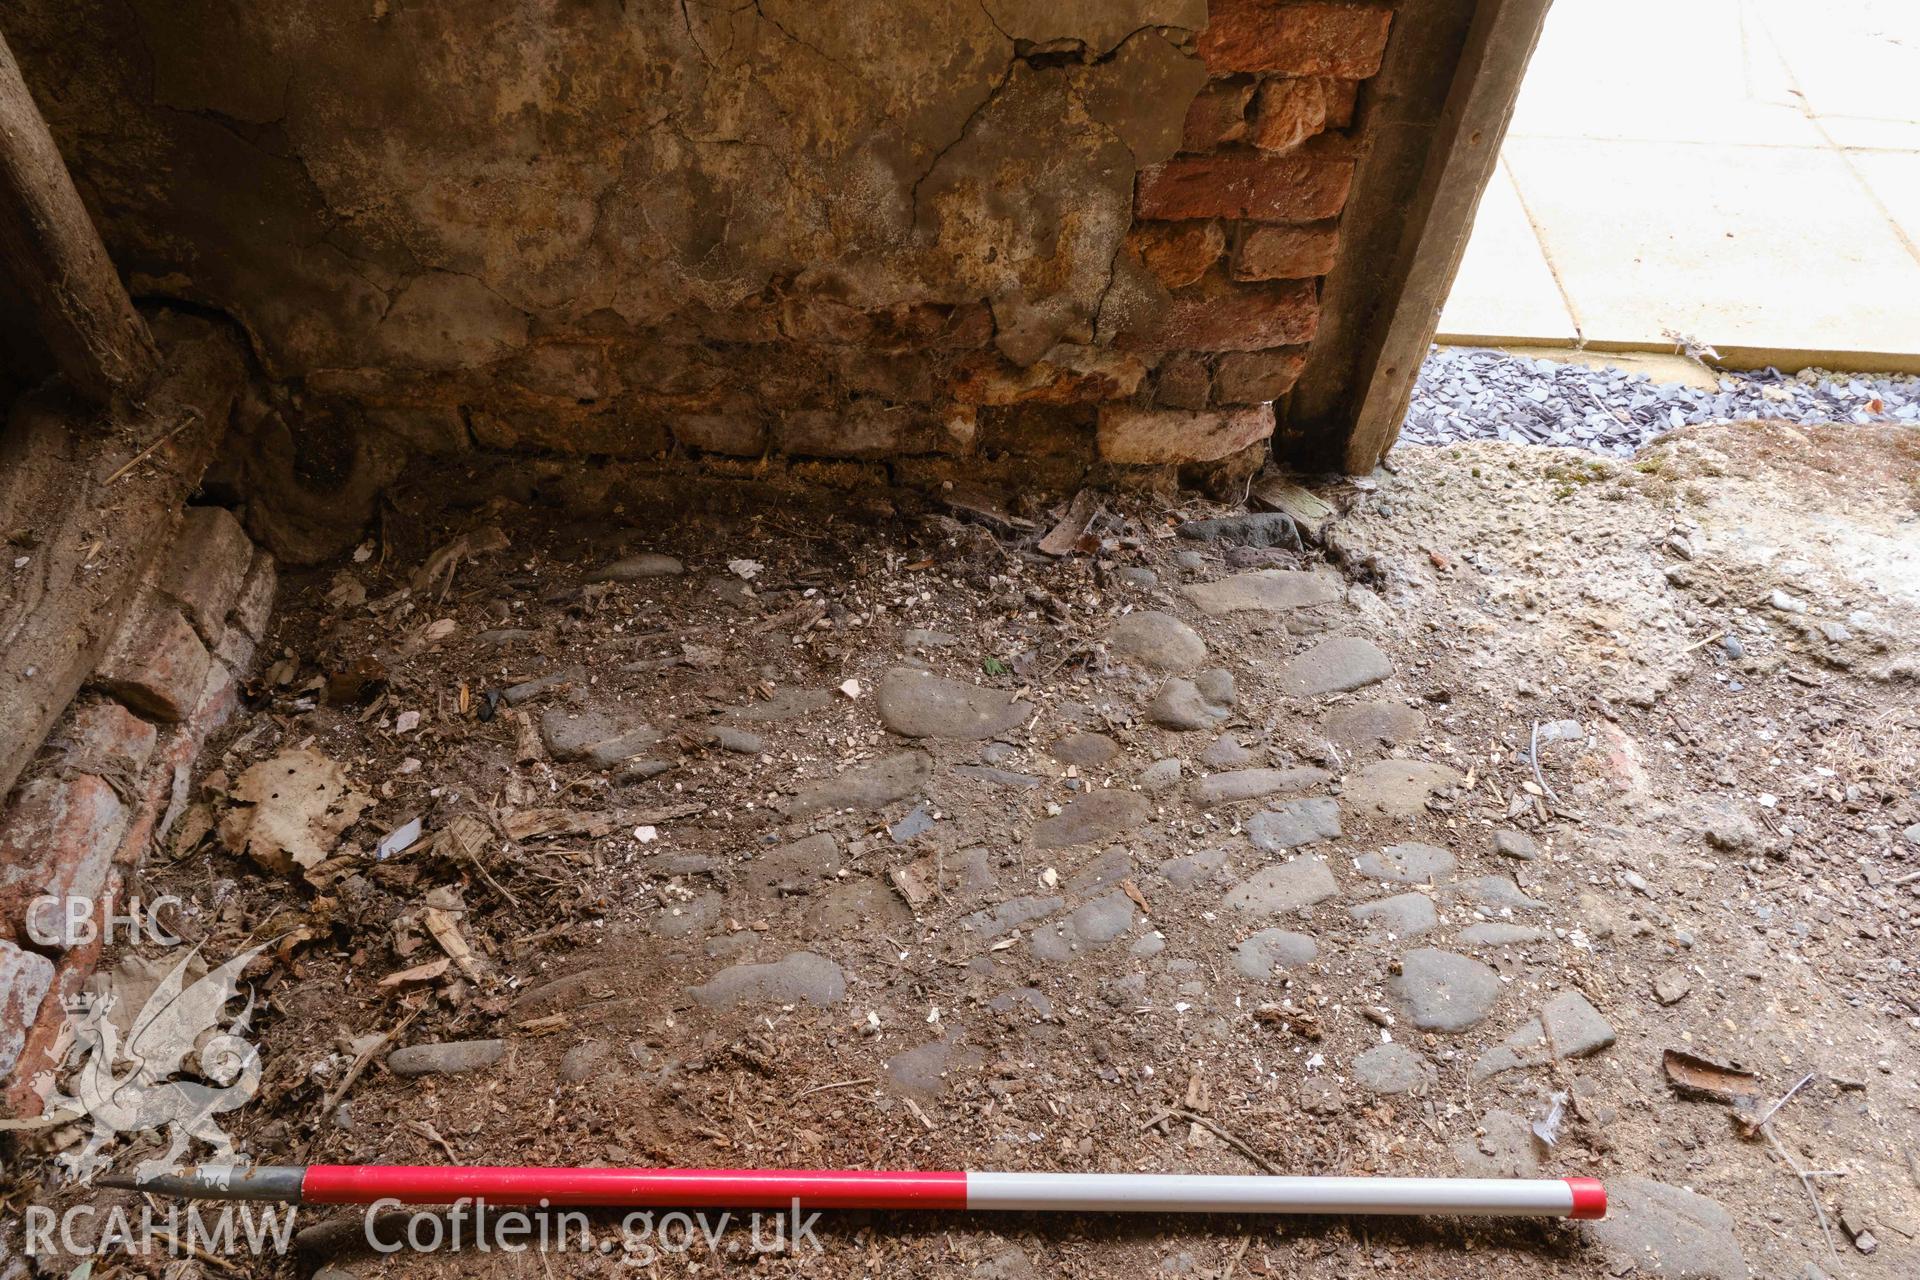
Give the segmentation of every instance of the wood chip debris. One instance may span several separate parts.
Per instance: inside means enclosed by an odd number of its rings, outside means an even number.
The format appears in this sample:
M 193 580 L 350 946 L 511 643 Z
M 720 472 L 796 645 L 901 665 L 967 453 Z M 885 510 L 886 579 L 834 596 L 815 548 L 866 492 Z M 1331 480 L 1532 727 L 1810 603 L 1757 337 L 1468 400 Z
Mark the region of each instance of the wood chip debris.
M 511 714 L 515 725 L 516 744 L 515 759 L 516 764 L 536 763 L 545 759 L 545 749 L 538 730 L 530 714 L 524 711 L 515 711 Z
M 452 965 L 451 958 L 444 957 L 389 974 L 379 980 L 377 985 L 383 989 L 394 989 L 405 986 L 432 983 L 446 974 Z
M 1062 557 L 1076 550 L 1090 552 L 1099 546 L 1096 539 L 1091 546 L 1085 545 L 1090 524 L 1100 511 L 1099 495 L 1090 489 L 1082 489 L 1075 494 L 1062 517 L 1037 544 L 1039 550 L 1050 557 Z
M 517 841 L 576 835 L 599 839 L 614 830 L 615 824 L 611 815 L 603 812 L 552 808 L 523 809 L 507 817 L 501 825 L 508 838 Z
M 913 910 L 918 911 L 932 899 L 933 891 L 927 882 L 928 865 L 924 860 L 908 866 L 892 868 L 888 873 L 889 880 Z
M 704 803 L 695 802 L 662 808 L 640 811 L 630 815 L 630 820 L 638 824 L 657 824 L 698 815 L 706 811 L 707 807 Z
M 426 907 L 422 913 L 422 922 L 438 946 L 468 979 L 477 982 L 481 980 L 482 971 L 479 963 L 451 914 L 437 907 Z

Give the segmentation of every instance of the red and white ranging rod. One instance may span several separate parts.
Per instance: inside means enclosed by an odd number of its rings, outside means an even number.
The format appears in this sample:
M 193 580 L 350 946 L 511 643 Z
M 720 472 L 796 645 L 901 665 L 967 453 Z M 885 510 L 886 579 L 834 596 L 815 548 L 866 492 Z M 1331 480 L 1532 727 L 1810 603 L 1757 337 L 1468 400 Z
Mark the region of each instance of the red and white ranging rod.
M 1114 1212 L 1528 1216 L 1598 1219 L 1606 1215 L 1607 1196 L 1600 1181 L 1583 1177 L 1542 1179 L 1346 1177 L 1124 1173 L 592 1168 L 480 1166 L 311 1165 L 234 1167 L 202 1166 L 147 1178 L 100 1179 L 105 1184 L 194 1198 L 268 1200 L 296 1203 L 445 1205 L 468 1199 L 513 1206 L 786 1208 L 797 1200 L 802 1208 Z

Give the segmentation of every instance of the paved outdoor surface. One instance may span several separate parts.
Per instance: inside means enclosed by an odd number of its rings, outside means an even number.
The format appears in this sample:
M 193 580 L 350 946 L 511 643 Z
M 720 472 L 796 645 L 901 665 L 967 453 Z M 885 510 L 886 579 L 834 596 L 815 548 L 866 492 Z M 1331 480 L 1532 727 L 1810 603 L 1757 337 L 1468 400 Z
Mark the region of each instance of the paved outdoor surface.
M 1813 6 L 1784 0 L 1559 0 L 1551 15 L 1441 328 L 1444 342 L 1516 341 L 1659 345 L 1670 328 L 1711 344 L 1735 361 L 1913 371 L 1920 362 L 1920 5 L 1886 0 L 1838 0 Z

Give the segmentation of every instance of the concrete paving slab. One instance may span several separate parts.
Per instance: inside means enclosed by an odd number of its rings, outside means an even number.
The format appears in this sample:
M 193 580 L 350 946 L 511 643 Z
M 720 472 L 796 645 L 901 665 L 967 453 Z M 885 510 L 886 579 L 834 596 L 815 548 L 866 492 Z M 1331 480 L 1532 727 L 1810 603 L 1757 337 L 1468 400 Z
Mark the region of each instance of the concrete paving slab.
M 1648 0 L 1557 0 L 1524 83 L 1509 137 L 1575 137 L 1693 142 L 1708 145 L 1821 146 L 1824 141 L 1794 97 L 1792 75 L 1763 29 L 1745 13 L 1745 0 L 1695 0 L 1677 5 Z
M 1893 148 L 1920 151 L 1920 15 L 1910 0 L 1839 0 L 1812 6 L 1800 0 L 1745 0 L 1744 6 L 1753 34 L 1764 37 L 1786 71 L 1794 104 L 1813 118 L 1832 143 L 1847 148 Z
M 1920 150 L 1910 152 L 1850 153 L 1849 159 L 1856 171 L 1910 243 L 1920 245 Z
M 1905 370 L 1920 368 L 1920 93 L 1920 7 L 1905 0 L 1833 0 L 1814 7 L 1794 0 L 1559 0 L 1551 12 L 1503 153 L 1507 191 L 1498 178 L 1487 194 L 1441 326 L 1442 341 L 1485 345 L 1551 341 L 1559 326 L 1539 284 L 1543 264 L 1580 341 L 1597 348 L 1661 348 L 1671 328 L 1717 347 L 1730 365 Z M 1539 254 L 1527 249 L 1523 230 L 1536 236 Z
M 1589 340 L 1656 346 L 1669 328 L 1721 346 L 1809 350 L 1920 351 L 1920 268 L 1885 216 L 1861 191 L 1845 159 L 1835 152 L 1800 148 L 1721 148 L 1619 141 L 1510 139 L 1505 155 Z
M 1483 196 L 1472 237 L 1455 286 L 1447 300 L 1441 318 L 1440 341 L 1481 343 L 1522 342 L 1562 343 L 1575 341 L 1579 333 L 1505 165 L 1500 165 Z

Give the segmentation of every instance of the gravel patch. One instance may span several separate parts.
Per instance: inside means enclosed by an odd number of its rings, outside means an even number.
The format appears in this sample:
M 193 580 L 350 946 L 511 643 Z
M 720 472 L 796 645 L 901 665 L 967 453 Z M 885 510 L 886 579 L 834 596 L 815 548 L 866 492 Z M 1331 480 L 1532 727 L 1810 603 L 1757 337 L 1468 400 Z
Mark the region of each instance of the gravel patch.
M 1718 391 L 1650 380 L 1649 375 L 1510 355 L 1488 349 L 1435 347 L 1423 365 L 1400 437 L 1401 443 L 1435 445 L 1482 439 L 1584 448 L 1612 456 L 1627 456 L 1663 433 L 1691 424 L 1762 419 L 1804 424 L 1893 422 L 1920 425 L 1920 377 L 1909 375 L 1848 375 L 1811 368 L 1791 375 L 1775 369 L 1720 373 Z

